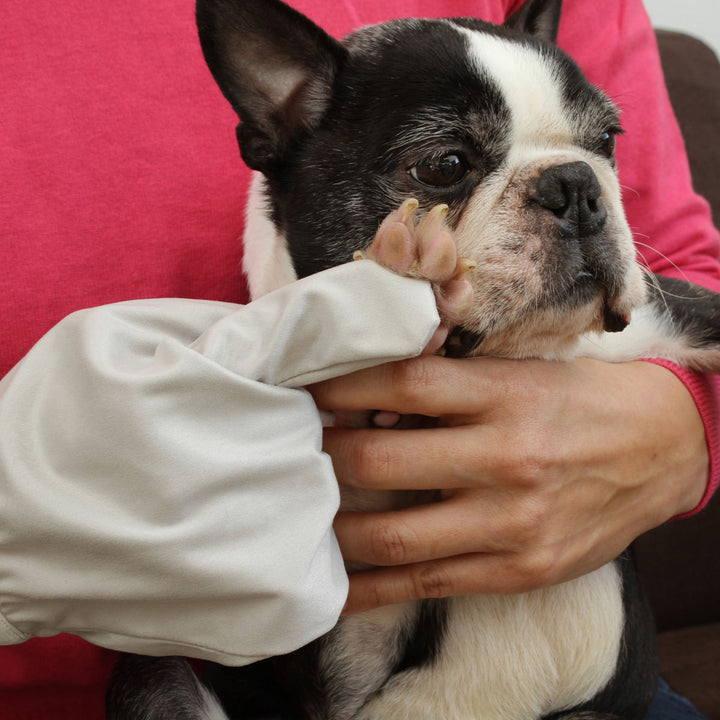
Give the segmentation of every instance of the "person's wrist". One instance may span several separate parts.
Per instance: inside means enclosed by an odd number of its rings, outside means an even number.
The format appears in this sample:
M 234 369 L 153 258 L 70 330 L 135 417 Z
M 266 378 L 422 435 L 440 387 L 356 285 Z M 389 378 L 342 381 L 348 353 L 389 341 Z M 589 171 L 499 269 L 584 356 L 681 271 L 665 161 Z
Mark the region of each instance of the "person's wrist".
M 656 384 L 659 407 L 660 421 L 664 426 L 663 435 L 669 444 L 665 454 L 669 459 L 667 473 L 663 479 L 666 491 L 662 522 L 689 514 L 698 509 L 706 493 L 710 475 L 710 459 L 705 424 L 692 393 L 680 376 L 681 368 L 665 362 L 638 362 L 638 366 L 647 369 L 643 371 Z

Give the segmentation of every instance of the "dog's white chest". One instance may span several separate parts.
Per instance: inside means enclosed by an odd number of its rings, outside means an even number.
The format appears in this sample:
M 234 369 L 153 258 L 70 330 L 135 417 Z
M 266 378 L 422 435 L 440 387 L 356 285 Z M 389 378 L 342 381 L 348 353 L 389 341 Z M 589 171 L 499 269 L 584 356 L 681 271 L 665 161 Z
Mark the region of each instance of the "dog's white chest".
M 610 681 L 616 667 L 622 637 L 623 615 L 620 577 L 615 565 L 609 564 L 588 575 L 561 585 L 517 596 L 475 596 L 450 599 L 450 616 L 442 649 L 436 661 L 429 666 L 407 671 L 392 678 L 383 690 L 358 713 L 357 720 L 528 720 L 542 717 L 552 711 L 571 707 L 590 699 Z

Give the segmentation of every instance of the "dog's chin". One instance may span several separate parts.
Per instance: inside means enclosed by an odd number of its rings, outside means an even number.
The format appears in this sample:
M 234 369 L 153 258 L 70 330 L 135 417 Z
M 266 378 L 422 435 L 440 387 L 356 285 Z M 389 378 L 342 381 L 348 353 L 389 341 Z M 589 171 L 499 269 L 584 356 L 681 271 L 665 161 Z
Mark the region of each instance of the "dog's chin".
M 593 331 L 620 332 L 626 328 L 630 321 L 630 311 L 624 298 L 609 291 L 603 283 L 599 281 L 589 273 L 581 272 L 578 276 L 566 296 L 566 304 L 580 308 L 586 305 L 596 305 L 599 301 L 602 311 L 602 322 L 581 331 L 581 333 Z
M 458 326 L 449 334 L 442 351 L 445 356 L 456 358 L 483 356 L 488 355 L 518 359 L 533 358 L 566 359 L 571 358 L 580 336 L 592 332 L 621 332 L 630 322 L 630 309 L 625 297 L 613 295 L 598 281 L 590 275 L 582 275 L 557 298 L 547 298 L 520 312 L 505 324 L 495 324 L 491 327 L 473 326 Z

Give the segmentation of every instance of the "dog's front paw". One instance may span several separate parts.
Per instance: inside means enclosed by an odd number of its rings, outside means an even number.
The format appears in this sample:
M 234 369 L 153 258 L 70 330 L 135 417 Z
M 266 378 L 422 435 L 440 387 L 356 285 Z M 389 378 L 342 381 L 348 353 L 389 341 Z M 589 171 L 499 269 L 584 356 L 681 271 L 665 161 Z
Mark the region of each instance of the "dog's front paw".
M 356 251 L 354 259 L 371 259 L 399 274 L 429 280 L 432 284 L 441 321 L 439 328 L 425 352 L 436 352 L 444 342 L 449 331 L 463 320 L 472 306 L 473 290 L 467 276 L 476 264 L 468 258 L 458 258 L 456 246 L 452 234 L 445 221 L 448 209 L 447 205 L 438 205 L 422 215 L 418 210 L 418 200 L 408 199 L 382 222 L 371 244 L 363 251 Z

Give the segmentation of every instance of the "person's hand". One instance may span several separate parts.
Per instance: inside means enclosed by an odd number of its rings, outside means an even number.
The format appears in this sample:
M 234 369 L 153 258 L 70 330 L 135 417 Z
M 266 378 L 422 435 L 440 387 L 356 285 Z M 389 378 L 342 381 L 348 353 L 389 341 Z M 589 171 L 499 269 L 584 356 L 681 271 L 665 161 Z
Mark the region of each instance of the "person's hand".
M 688 390 L 668 369 L 646 362 L 610 364 L 588 359 L 569 362 L 515 361 L 486 358 L 456 360 L 428 356 L 372 368 L 310 387 L 319 408 L 334 410 L 373 409 L 438 417 L 440 427 L 416 430 L 327 428 L 323 447 L 331 456 L 340 485 L 369 489 L 440 489 L 443 498 L 436 503 L 390 512 L 341 512 L 334 527 L 345 559 L 380 567 L 352 574 L 346 614 L 413 599 L 475 593 L 515 593 L 565 581 L 593 570 L 620 554 L 637 536 L 676 515 L 696 508 L 704 493 L 709 463 L 703 424 Z

